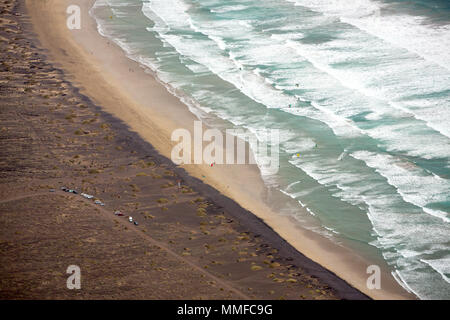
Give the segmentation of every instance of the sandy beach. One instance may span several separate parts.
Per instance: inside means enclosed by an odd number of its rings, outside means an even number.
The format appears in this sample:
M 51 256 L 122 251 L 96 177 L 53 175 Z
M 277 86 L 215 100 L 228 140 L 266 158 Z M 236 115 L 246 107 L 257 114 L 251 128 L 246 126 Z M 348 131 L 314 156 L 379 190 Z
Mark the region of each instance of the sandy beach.
M 20 2 L 19 9 L 30 17 L 26 38 L 34 31 L 37 35 L 36 46 L 43 46 L 45 56 L 40 54 L 39 59 L 51 62 L 60 72 L 48 67 L 44 72 L 49 82 L 59 78 L 56 87 L 49 89 L 42 80 L 40 89 L 29 92 L 39 94 L 39 99 L 48 103 L 41 109 L 22 103 L 29 114 L 36 113 L 45 120 L 24 116 L 26 122 L 42 123 L 38 130 L 29 132 L 30 137 L 52 143 L 51 153 L 59 156 L 47 158 L 39 178 L 28 176 L 22 180 L 4 178 L 2 184 L 2 210 L 11 216 L 2 215 L 9 233 L 22 232 L 14 229 L 14 211 L 26 212 L 28 233 L 21 236 L 21 242 L 32 236 L 32 208 L 40 205 L 34 196 L 49 194 L 48 189 L 56 189 L 47 206 L 80 208 L 78 197 L 58 191 L 62 183 L 73 188 L 83 186 L 83 190 L 98 194 L 110 207 L 101 208 L 85 203 L 92 213 L 74 224 L 83 230 L 94 225 L 98 233 L 92 240 L 86 233 L 83 241 L 99 250 L 109 251 L 107 247 L 98 249 L 93 243 L 122 243 L 127 254 L 138 260 L 130 251 L 149 256 L 145 249 L 135 248 L 136 243 L 148 242 L 164 251 L 169 266 L 155 266 L 153 272 L 170 269 L 173 274 L 165 276 L 164 285 L 153 283 L 154 288 L 161 286 L 167 289 L 159 296 L 150 296 L 137 289 L 139 280 L 133 277 L 132 263 L 128 262 L 126 281 L 130 298 L 173 298 L 169 283 L 172 278 L 189 279 L 188 268 L 196 276 L 191 279 L 209 278 L 194 297 L 189 291 L 180 291 L 180 298 L 239 298 L 333 299 L 338 298 L 357 299 L 366 298 L 358 290 L 375 299 L 397 299 L 412 298 L 387 272 L 382 275 L 382 290 L 369 290 L 366 286 L 368 261 L 349 250 L 300 227 L 290 219 L 274 212 L 265 201 L 265 187 L 256 165 L 211 166 L 189 165 L 177 167 L 168 160 L 173 144 L 169 137 L 176 128 L 192 129 L 195 118 L 185 105 L 153 77 L 136 63 L 126 58 L 122 51 L 97 32 L 95 22 L 88 14 L 94 0 L 76 1 L 82 12 L 82 29 L 71 31 L 66 28 L 66 7 L 74 1 L 28 1 Z M 141 223 L 137 231 L 123 219 L 116 222 L 111 212 L 117 207 L 140 216 Z M 28 184 L 30 196 L 27 209 L 22 199 L 13 196 Z M 71 219 L 68 212 L 60 212 L 47 222 L 62 226 L 64 219 Z M 32 150 L 28 158 L 37 160 L 32 166 L 40 165 L 42 150 Z M 3 294 L 4 298 L 39 297 L 41 290 L 28 297 L 9 291 Z M 4 121 L 5 132 L 21 130 L 19 122 L 8 124 Z M 120 238 L 112 239 L 105 229 L 122 230 Z M 171 259 L 184 262 L 184 267 L 172 269 Z M 80 298 L 102 297 L 101 293 L 94 290 Z M 54 297 L 72 297 L 62 290 L 54 293 Z M 106 263 L 114 265 L 115 255 L 105 256 Z M 61 236 L 68 230 L 55 228 L 52 232 Z M 183 181 L 183 192 L 175 186 L 180 177 Z M 112 282 L 101 290 L 115 292 Z M 1 259 L 11 259 L 11 252 L 4 251 Z M 47 171 L 54 167 L 53 178 L 46 178 Z M 146 265 L 138 266 L 141 274 L 146 274 Z M 19 150 L 10 150 L 3 155 L 17 154 Z M 60 249 L 54 247 L 48 259 Z M 99 251 L 92 256 L 102 256 L 105 252 Z M 95 263 L 89 260 L 90 267 L 95 269 Z M 144 276 L 151 283 L 151 274 Z M 33 48 L 25 57 L 31 57 Z M 235 261 L 231 266 L 225 261 Z M 64 163 L 65 168 L 55 163 Z

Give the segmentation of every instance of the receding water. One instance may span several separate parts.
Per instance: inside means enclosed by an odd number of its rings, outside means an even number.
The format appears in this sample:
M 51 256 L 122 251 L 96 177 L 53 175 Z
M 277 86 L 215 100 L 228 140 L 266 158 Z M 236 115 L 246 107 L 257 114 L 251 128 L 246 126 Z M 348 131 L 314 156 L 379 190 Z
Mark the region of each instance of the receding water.
M 222 128 L 237 127 L 255 132 L 259 129 L 276 128 L 281 129 L 280 170 L 276 175 L 262 175 L 273 197 L 286 199 L 275 209 L 280 213 L 294 216 L 304 225 L 337 241 L 384 259 L 400 282 L 421 298 L 450 298 L 450 5 L 449 1 L 301 0 L 256 0 L 234 1 L 203 0 L 98 0 L 91 12 L 98 22 L 99 32 L 118 43 L 129 56 L 154 72 L 162 82 L 175 89 L 196 115 L 206 122 Z

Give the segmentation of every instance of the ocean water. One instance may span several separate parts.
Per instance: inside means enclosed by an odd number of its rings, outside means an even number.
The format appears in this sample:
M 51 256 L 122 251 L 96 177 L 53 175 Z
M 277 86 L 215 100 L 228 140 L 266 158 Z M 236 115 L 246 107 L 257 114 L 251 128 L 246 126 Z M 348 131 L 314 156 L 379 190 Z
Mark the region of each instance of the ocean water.
M 243 128 L 253 132 L 266 128 L 280 128 L 280 171 L 276 174 L 261 173 L 270 191 L 269 202 L 283 203 L 274 208 L 281 215 L 293 216 L 303 225 L 340 243 L 386 263 L 395 278 L 402 286 L 422 299 L 450 299 L 450 2 L 445 0 L 229 0 L 98 0 L 90 12 L 97 21 L 99 32 L 117 43 L 133 59 L 152 72 L 204 122 L 219 128 Z

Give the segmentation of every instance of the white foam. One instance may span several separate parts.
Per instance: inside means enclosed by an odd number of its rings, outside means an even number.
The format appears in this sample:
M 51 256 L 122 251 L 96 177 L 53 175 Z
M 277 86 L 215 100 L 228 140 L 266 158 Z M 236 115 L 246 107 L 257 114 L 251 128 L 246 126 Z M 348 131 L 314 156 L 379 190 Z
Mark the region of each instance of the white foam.
M 415 293 L 413 289 L 409 287 L 407 283 L 403 278 L 399 271 L 397 270 L 396 270 L 391 273 L 396 280 L 406 291 L 410 293 L 414 293 L 415 295 L 419 297 L 420 296 L 416 293 Z
M 355 91 L 369 99 L 376 99 L 377 103 L 372 106 L 368 105 L 370 112 L 376 112 L 378 116 L 383 115 L 402 117 L 414 116 L 416 119 L 424 121 L 426 125 L 444 135 L 450 138 L 450 129 L 447 124 L 450 120 L 450 113 L 448 108 L 443 107 L 445 96 L 439 98 L 424 100 L 411 100 L 410 96 L 424 95 L 447 90 L 450 79 L 449 73 L 433 66 L 426 62 L 416 58 L 394 50 L 381 43 L 363 37 L 353 32 L 339 40 L 335 40 L 321 45 L 302 44 L 300 41 L 286 40 L 286 45 L 294 49 L 302 56 L 306 58 L 318 69 L 329 75 L 338 81 L 340 85 Z M 341 63 L 360 62 L 362 61 L 372 61 L 371 65 L 356 68 L 349 65 L 346 69 L 336 68 L 331 66 Z M 382 61 L 379 60 L 380 53 L 391 54 Z M 274 37 L 282 39 L 287 37 L 278 35 Z M 396 108 L 398 112 L 393 112 Z
M 409 132 L 394 132 L 392 141 L 388 132 L 395 131 L 387 127 L 382 130 L 375 128 L 369 131 L 360 130 L 348 117 L 364 111 L 362 107 L 366 104 L 368 113 L 373 113 L 392 116 L 407 117 L 404 109 L 395 113 L 392 109 L 393 104 L 378 104 L 373 107 L 352 94 L 339 89 L 339 85 L 316 73 L 312 77 L 310 72 L 305 73 L 307 83 L 316 83 L 320 91 L 315 90 L 305 94 L 305 98 L 313 99 L 311 107 L 303 108 L 287 108 L 288 105 L 296 103 L 296 98 L 283 93 L 283 87 L 270 85 L 279 81 L 265 78 L 253 70 L 246 71 L 241 61 L 249 59 L 258 63 L 270 63 L 282 59 L 286 59 L 286 55 L 292 55 L 292 52 L 285 52 L 284 44 L 269 43 L 274 36 L 266 38 L 252 38 L 253 47 L 246 47 L 245 56 L 237 58 L 238 47 L 229 48 L 221 36 L 228 33 L 240 38 L 242 32 L 246 38 L 249 30 L 243 30 L 226 21 L 215 22 L 207 29 L 200 27 L 187 15 L 182 6 L 172 10 L 180 1 L 174 0 L 172 4 L 165 1 L 153 1 L 149 4 L 144 2 L 144 12 L 147 16 L 150 10 L 152 15 L 157 14 L 161 20 L 170 25 L 167 29 L 194 30 L 207 36 L 212 42 L 197 40 L 188 42 L 181 36 L 161 32 L 161 37 L 170 44 L 180 53 L 203 65 L 226 81 L 231 83 L 253 100 L 270 108 L 280 108 L 287 112 L 297 115 L 309 117 L 325 123 L 338 135 L 352 137 L 365 134 L 377 139 L 379 138 L 387 142 L 387 150 L 401 150 L 406 151 L 413 155 L 418 155 L 426 157 L 445 157 L 449 155 L 450 148 L 436 148 L 432 151 L 429 145 L 416 143 L 406 144 L 401 141 L 408 137 Z M 315 67 L 338 79 L 348 87 L 371 96 L 375 95 L 360 84 L 360 77 L 350 82 L 354 77 L 343 72 L 334 70 L 311 56 L 307 48 L 300 50 L 300 44 L 287 41 L 288 46 L 305 56 L 313 63 Z M 314 100 L 322 99 L 323 93 L 328 93 L 329 102 L 325 105 Z M 441 145 L 450 145 L 450 141 L 446 141 L 436 136 L 435 141 L 443 140 Z M 223 52 L 225 48 L 230 49 L 228 57 Z M 323 90 L 323 84 L 327 84 L 327 89 Z M 280 56 L 281 49 L 284 54 Z M 439 119 L 445 119 L 444 115 Z M 265 49 L 261 50 L 262 45 Z
M 421 208 L 426 213 L 439 218 L 446 222 L 450 222 L 446 212 L 430 208 L 426 206 L 438 202 L 443 202 L 450 201 L 450 181 L 428 173 L 411 163 L 394 157 L 389 155 L 378 154 L 366 151 L 357 151 L 349 155 L 354 158 L 364 161 L 367 165 L 373 168 L 384 177 L 388 180 L 388 183 L 396 188 L 404 200 Z
M 428 259 L 430 260 L 421 259 L 421 261 L 425 263 L 431 267 L 437 272 L 439 273 L 444 280 L 448 283 L 450 283 L 450 277 L 449 279 L 450 271 L 450 256 L 448 256 L 441 259 Z
M 411 51 L 423 58 L 449 70 L 450 70 L 450 26 L 446 25 L 435 25 L 427 23 L 426 17 L 403 14 L 398 13 L 394 15 L 389 14 L 383 15 L 383 9 L 388 8 L 388 4 L 367 0 L 356 0 L 351 2 L 344 0 L 286 0 L 297 4 L 295 5 L 306 7 L 329 16 L 338 17 L 344 22 L 355 26 L 360 29 L 394 45 Z
M 404 196 L 394 190 L 388 190 L 387 184 L 362 167 L 356 165 L 344 166 L 347 161 L 334 161 L 321 155 L 307 154 L 301 158 L 291 159 L 290 163 L 300 168 L 307 174 L 324 186 L 336 188 L 341 191 L 333 193 L 340 199 L 365 210 L 374 230 L 377 240 L 370 243 L 381 248 L 386 261 L 399 267 L 397 278 L 399 282 L 420 297 L 432 297 L 443 293 L 446 289 L 441 285 L 438 290 L 432 287 L 422 285 L 428 282 L 437 285 L 433 273 L 424 273 L 421 258 L 428 253 L 434 254 L 447 250 L 445 242 L 450 231 L 448 223 L 444 223 L 439 219 L 435 219 L 418 208 L 411 206 L 405 206 L 404 197 L 411 201 L 435 201 L 436 199 L 433 193 L 436 189 L 426 191 L 423 199 L 413 191 L 407 190 L 402 190 Z M 433 177 L 425 176 L 425 180 L 413 170 L 412 180 L 416 179 L 420 181 L 411 184 L 416 187 L 420 185 L 430 189 L 436 182 Z M 359 155 L 368 155 L 365 151 Z M 445 193 L 439 196 L 445 199 Z M 290 191 L 290 195 L 297 195 Z M 440 190 L 439 185 L 435 186 Z M 398 252 L 398 248 L 403 248 Z M 402 188 L 406 187 L 402 184 Z
M 284 149 L 287 153 L 292 154 L 292 157 L 297 157 L 297 153 L 300 153 L 300 157 L 302 152 L 309 151 L 315 148 L 317 144 L 316 143 L 312 138 L 307 137 L 303 138 L 299 138 L 298 136 L 294 136 L 291 141 L 285 141 L 282 145 Z
M 232 5 L 230 6 L 226 5 L 221 7 L 216 7 L 213 9 L 211 9 L 211 12 L 220 13 L 224 13 L 236 11 L 239 11 L 247 9 L 248 7 L 244 5 Z

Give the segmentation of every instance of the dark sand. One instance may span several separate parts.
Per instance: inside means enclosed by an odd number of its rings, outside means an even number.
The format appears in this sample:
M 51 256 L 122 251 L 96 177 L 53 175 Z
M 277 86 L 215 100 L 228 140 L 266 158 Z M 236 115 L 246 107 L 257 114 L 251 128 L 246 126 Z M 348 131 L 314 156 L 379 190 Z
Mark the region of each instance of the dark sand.
M 303 256 L 254 215 L 217 191 L 174 165 L 123 123 L 105 112 L 80 93 L 65 77 L 62 71 L 50 64 L 32 32 L 22 2 L 0 0 L 0 119 L 0 299 L 306 299 L 363 299 L 367 297 L 324 268 Z M 67 266 L 80 265 L 82 277 L 81 291 L 66 289 Z M 105 203 L 104 208 L 81 196 L 60 191 L 62 186 L 91 194 Z M 137 227 L 127 221 L 128 214 L 140 223 Z M 119 218 L 112 213 L 120 209 L 127 215 Z M 182 180 L 182 190 L 177 187 L 177 180 Z

